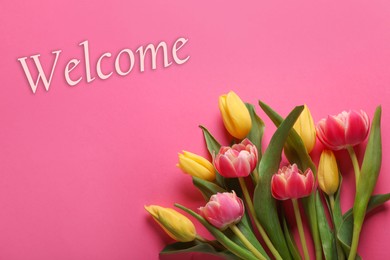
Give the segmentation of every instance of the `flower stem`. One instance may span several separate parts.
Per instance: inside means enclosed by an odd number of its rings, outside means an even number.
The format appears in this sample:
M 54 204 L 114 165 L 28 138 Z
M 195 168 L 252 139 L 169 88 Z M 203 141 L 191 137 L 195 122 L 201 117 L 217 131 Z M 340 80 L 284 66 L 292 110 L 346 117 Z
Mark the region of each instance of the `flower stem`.
M 263 228 L 260 223 L 257 219 L 253 203 L 247 188 L 244 178 L 240 177 L 239 180 L 240 185 L 246 202 L 248 208 L 252 216 L 256 226 L 264 241 L 267 246 L 273 255 L 277 260 L 282 260 L 282 258 L 274 246 Z
M 304 231 L 302 223 L 301 215 L 300 214 L 299 205 L 297 199 L 292 199 L 293 206 L 297 224 L 298 229 L 301 242 L 305 260 L 309 260 L 309 254 L 305 238 Z
M 254 177 L 255 184 L 257 185 L 258 181 L 259 183 L 259 178 L 257 169 L 255 168 L 252 174 Z
M 351 146 L 347 146 L 347 149 L 349 153 L 353 166 L 355 174 L 356 188 L 357 190 L 357 187 L 359 179 L 360 173 L 360 169 L 356 154 L 353 147 Z
M 356 256 L 357 252 L 357 251 L 359 240 L 361 228 L 361 225 L 355 225 L 354 223 L 353 234 L 352 240 L 350 253 L 348 257 L 348 260 L 354 260 Z
M 332 213 L 331 214 L 333 217 L 334 203 L 335 205 L 334 195 L 332 194 L 330 195 L 329 196 L 329 200 Z
M 230 226 L 230 228 L 237 236 L 246 247 L 259 259 L 264 260 L 266 260 L 266 258 L 251 244 L 238 228 L 237 226 L 233 224 L 233 225 Z

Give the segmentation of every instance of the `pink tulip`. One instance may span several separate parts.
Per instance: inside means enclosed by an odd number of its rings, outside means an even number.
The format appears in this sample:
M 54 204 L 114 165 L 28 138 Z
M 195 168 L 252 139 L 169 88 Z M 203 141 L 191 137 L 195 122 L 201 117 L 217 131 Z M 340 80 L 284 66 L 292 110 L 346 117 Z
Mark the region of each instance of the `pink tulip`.
M 320 141 L 327 147 L 332 150 L 338 150 L 347 148 L 349 146 L 354 146 L 360 143 L 365 140 L 368 134 L 369 130 L 369 119 L 366 113 L 361 110 L 360 112 L 354 111 L 350 111 L 348 112 L 344 111 L 336 116 L 329 116 L 325 119 L 322 119 L 317 125 L 317 135 Z
M 221 230 L 225 229 L 230 225 L 238 223 L 241 219 L 244 213 L 244 206 L 243 202 L 240 198 L 236 196 L 235 191 L 231 192 L 218 193 L 212 196 L 207 204 L 203 207 L 199 208 L 201 215 L 211 224 Z
M 313 192 L 316 186 L 313 173 L 309 167 L 303 174 L 299 169 L 296 164 L 292 164 L 294 165 L 285 166 L 272 176 L 271 184 L 271 188 L 273 197 L 279 200 L 296 199 L 308 196 Z
M 227 178 L 231 178 L 244 177 L 248 176 L 255 168 L 257 164 L 258 154 L 256 146 L 251 143 L 248 139 L 244 139 L 241 143 L 233 145 L 232 147 L 222 146 L 214 161 L 215 166 L 218 172 L 223 176 Z

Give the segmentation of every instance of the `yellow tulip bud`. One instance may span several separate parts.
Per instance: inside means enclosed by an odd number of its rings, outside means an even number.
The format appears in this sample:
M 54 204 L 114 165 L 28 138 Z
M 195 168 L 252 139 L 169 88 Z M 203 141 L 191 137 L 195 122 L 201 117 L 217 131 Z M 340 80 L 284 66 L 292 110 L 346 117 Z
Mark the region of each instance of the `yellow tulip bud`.
M 173 209 L 169 208 L 165 208 L 154 205 L 149 206 L 145 206 L 145 209 L 151 214 L 154 219 L 163 229 L 169 236 L 177 241 L 182 242 L 189 242 L 194 240 L 196 236 L 196 232 L 194 224 L 186 217 L 180 213 Z
M 319 164 L 318 169 L 318 182 L 321 189 L 323 191 L 329 195 L 333 195 L 337 190 L 339 185 L 339 173 L 336 159 L 334 153 L 330 150 L 323 150 L 322 154 L 321 155 Z
M 214 181 L 216 176 L 214 167 L 211 162 L 204 158 L 191 152 L 183 151 L 183 154 L 179 153 L 179 164 L 176 165 L 183 170 L 186 173 L 192 176 L 196 176 L 196 177 L 209 181 Z
M 298 133 L 302 140 L 305 146 L 308 153 L 310 153 L 313 149 L 315 145 L 316 139 L 316 130 L 312 116 L 309 109 L 306 105 L 304 105 L 304 109 L 294 125 L 294 130 Z
M 230 134 L 234 137 L 238 139 L 243 139 L 247 136 L 251 129 L 252 125 L 250 114 L 247 108 L 244 103 L 237 94 L 231 91 L 227 94 L 223 95 L 219 97 L 219 106 L 225 127 Z

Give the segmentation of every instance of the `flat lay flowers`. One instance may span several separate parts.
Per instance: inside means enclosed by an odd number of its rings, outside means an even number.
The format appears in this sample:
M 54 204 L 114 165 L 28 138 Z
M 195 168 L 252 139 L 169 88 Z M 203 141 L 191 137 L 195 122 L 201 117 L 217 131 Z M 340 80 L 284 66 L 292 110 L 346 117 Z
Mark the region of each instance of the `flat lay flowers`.
M 205 198 L 205 202 L 196 209 L 190 209 L 183 205 L 174 204 L 175 208 L 166 208 L 154 205 L 144 207 L 168 235 L 177 242 L 166 246 L 161 253 L 170 254 L 189 252 L 199 252 L 215 255 L 225 259 L 338 259 L 361 259 L 358 253 L 360 236 L 366 213 L 390 200 L 390 193 L 372 195 L 380 172 L 382 156 L 381 127 L 381 109 L 379 105 L 372 117 L 362 110 L 343 111 L 337 115 L 329 115 L 315 124 L 310 111 L 306 105 L 296 107 L 284 118 L 266 104 L 259 100 L 259 106 L 277 127 L 268 144 L 263 144 L 264 121 L 256 114 L 254 105 L 242 101 L 236 93 L 231 91 L 220 96 L 218 105 L 224 125 L 231 138 L 231 143 L 222 145 L 216 139 L 205 127 L 201 127 L 209 154 L 209 157 L 186 151 L 179 153 L 177 166 L 193 180 L 193 184 Z M 347 150 L 355 176 L 355 199 L 352 208 L 342 213 L 340 202 L 343 173 L 340 169 L 338 159 L 333 151 Z M 186 216 L 191 216 L 202 224 L 214 239 L 207 239 L 196 231 L 195 224 Z M 314 164 L 311 153 L 318 140 L 323 144 L 318 164 Z M 359 161 L 354 148 L 360 145 L 364 148 L 363 159 Z M 308 248 L 308 240 L 314 245 L 314 255 L 310 256 Z M 294 235 L 289 223 L 296 223 L 298 235 Z M 292 204 L 293 214 L 286 213 L 286 203 Z M 310 232 L 305 234 L 303 227 L 305 220 Z

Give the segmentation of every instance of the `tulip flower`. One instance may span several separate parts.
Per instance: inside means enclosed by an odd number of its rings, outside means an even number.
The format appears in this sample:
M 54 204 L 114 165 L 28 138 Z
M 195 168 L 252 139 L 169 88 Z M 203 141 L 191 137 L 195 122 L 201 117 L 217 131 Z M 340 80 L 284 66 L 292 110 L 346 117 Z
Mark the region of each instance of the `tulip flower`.
M 191 152 L 183 151 L 183 154 L 179 153 L 179 162 L 176 166 L 183 170 L 184 173 L 209 181 L 214 181 L 216 176 L 214 167 L 211 162 L 204 158 Z
M 332 150 L 339 150 L 354 146 L 360 143 L 365 140 L 368 134 L 369 130 L 369 119 L 366 113 L 362 110 L 359 112 L 355 111 L 343 112 L 335 116 L 329 116 L 325 119 L 322 119 L 317 125 L 317 135 L 320 141 L 328 148 Z
M 224 124 L 228 132 L 234 137 L 238 139 L 242 139 L 246 137 L 250 131 L 252 126 L 252 123 L 249 111 L 239 96 L 232 91 L 227 94 L 223 95 L 219 97 L 219 106 Z
M 316 141 L 316 131 L 313 119 L 309 109 L 306 104 L 305 106 L 304 104 L 304 109 L 294 125 L 294 129 L 298 134 L 301 138 L 305 146 L 308 153 L 310 153 L 313 149 L 315 145 Z
M 186 217 L 173 209 L 169 208 L 165 208 L 158 206 L 153 205 L 149 206 L 145 206 L 145 209 L 151 214 L 154 219 L 163 229 L 170 237 L 180 242 L 188 242 L 193 241 L 196 237 L 196 232 L 194 224 Z
M 308 196 L 314 191 L 315 187 L 314 175 L 310 168 L 309 168 L 303 173 L 299 170 L 296 164 L 294 164 L 289 166 L 285 166 L 272 176 L 271 183 L 271 189 L 273 197 L 279 200 L 296 199 Z
M 336 159 L 334 153 L 330 150 L 324 150 L 321 154 L 320 161 L 318 167 L 318 182 L 321 189 L 323 191 L 330 196 L 334 194 L 337 190 L 339 185 L 339 173 Z
M 214 164 L 218 172 L 223 176 L 227 178 L 231 178 L 244 177 L 248 176 L 256 167 L 258 158 L 258 154 L 256 146 L 251 143 L 248 139 L 244 139 L 241 143 L 233 145 L 232 147 L 225 146 L 221 147 L 219 152 L 214 160 Z
M 207 204 L 203 207 L 199 208 L 201 215 L 211 224 L 221 230 L 225 230 L 229 226 L 240 222 L 243 216 L 244 212 L 244 206 L 243 202 L 233 191 L 232 193 L 228 192 L 218 193 L 212 196 Z

